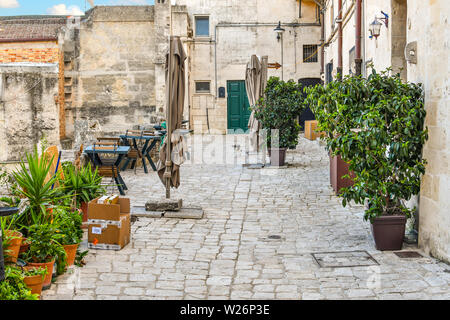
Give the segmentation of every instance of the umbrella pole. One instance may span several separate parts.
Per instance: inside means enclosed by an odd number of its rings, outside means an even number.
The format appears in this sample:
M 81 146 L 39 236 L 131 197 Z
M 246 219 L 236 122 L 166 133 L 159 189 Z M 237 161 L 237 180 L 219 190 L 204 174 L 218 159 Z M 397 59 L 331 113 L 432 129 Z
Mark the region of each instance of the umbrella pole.
M 172 165 L 171 156 L 171 135 L 172 131 L 171 114 L 171 106 L 170 102 L 173 100 L 169 98 L 172 96 L 171 88 L 173 80 L 171 74 L 168 74 L 169 80 L 167 91 L 168 93 L 168 102 L 166 108 L 167 108 L 166 112 L 167 116 L 166 123 L 167 127 L 166 146 L 167 155 L 166 156 L 166 168 L 165 172 L 163 176 L 166 180 L 166 199 L 170 199 L 171 175 L 171 169 Z M 169 53 L 169 70 L 173 70 L 173 57 Z M 169 52 L 171 53 L 172 41 L 171 37 L 169 37 Z

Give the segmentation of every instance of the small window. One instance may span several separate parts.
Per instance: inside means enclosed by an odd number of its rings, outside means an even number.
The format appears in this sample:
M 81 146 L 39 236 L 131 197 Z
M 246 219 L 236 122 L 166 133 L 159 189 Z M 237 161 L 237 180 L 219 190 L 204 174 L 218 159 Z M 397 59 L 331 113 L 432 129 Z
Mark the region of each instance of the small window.
M 198 93 L 210 93 L 210 81 L 199 81 L 195 83 L 196 87 L 195 88 L 195 92 Z
M 196 36 L 203 37 L 207 37 L 210 35 L 209 32 L 209 17 L 205 16 L 199 16 L 195 17 L 195 28 Z
M 303 62 L 309 63 L 318 62 L 318 57 L 317 53 L 318 49 L 316 48 L 319 46 L 315 45 L 304 45 L 303 48 Z

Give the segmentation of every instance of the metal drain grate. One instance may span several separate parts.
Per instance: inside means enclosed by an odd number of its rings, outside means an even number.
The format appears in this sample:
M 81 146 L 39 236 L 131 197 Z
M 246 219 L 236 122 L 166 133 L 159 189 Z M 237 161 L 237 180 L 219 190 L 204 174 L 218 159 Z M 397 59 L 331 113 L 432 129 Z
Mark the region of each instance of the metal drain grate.
M 398 256 L 400 258 L 422 258 L 423 256 L 417 252 L 413 251 L 401 251 L 399 252 L 394 252 L 394 254 Z
M 352 267 L 367 266 L 380 265 L 367 251 L 346 251 L 344 252 L 330 252 L 312 253 L 312 255 L 315 260 L 321 268 L 333 268 Z

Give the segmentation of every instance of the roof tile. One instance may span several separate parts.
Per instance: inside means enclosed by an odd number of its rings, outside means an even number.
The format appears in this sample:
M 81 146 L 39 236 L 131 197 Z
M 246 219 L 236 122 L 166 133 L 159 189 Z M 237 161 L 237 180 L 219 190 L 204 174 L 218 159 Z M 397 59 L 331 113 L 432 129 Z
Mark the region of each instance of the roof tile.
M 66 24 L 67 18 L 63 17 L 47 18 L 49 17 L 42 18 L 14 17 L 8 20 L 5 16 L 0 19 L 0 42 L 11 42 L 55 40 L 58 40 L 58 31 Z

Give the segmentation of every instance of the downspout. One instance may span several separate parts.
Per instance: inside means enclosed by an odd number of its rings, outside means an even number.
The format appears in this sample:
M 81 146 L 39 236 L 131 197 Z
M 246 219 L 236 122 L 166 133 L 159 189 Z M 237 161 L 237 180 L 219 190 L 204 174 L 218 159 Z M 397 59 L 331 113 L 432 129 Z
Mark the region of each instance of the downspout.
M 356 76 L 360 76 L 362 74 L 361 70 L 362 66 L 361 49 L 361 31 L 362 27 L 361 23 L 362 13 L 362 0 L 356 0 L 356 25 L 355 46 L 355 62 Z
M 319 7 L 320 12 L 321 32 L 321 70 L 320 72 L 322 76 L 325 72 L 324 68 L 325 64 L 324 58 L 325 56 L 325 44 L 324 46 L 325 40 L 325 9 L 324 2 L 322 2 L 322 7 Z
M 338 0 L 338 15 L 337 19 L 338 27 L 338 64 L 337 68 L 338 80 L 340 81 L 342 80 L 343 62 L 343 37 L 342 22 L 343 24 L 342 17 L 342 0 Z

